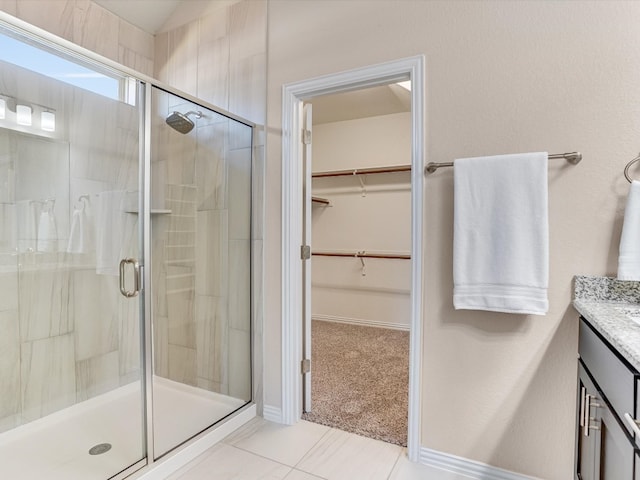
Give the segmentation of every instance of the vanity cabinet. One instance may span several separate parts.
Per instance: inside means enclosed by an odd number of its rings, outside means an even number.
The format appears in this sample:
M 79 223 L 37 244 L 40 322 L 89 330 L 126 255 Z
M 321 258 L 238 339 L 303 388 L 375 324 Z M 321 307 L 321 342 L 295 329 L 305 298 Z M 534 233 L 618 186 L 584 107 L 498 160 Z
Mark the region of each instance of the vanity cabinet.
M 580 325 L 578 379 L 575 480 L 640 480 L 640 458 L 636 449 L 640 444 L 640 436 L 634 427 L 640 399 L 637 394 L 638 372 L 585 320 L 581 318 Z

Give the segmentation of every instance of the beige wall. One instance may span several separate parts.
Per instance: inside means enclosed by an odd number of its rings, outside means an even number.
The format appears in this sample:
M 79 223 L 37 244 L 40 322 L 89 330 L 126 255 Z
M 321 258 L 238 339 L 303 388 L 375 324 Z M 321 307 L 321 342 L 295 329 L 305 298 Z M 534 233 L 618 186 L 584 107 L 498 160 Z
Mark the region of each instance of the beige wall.
M 546 150 L 553 153 L 581 150 L 585 160 L 577 167 L 556 163 L 550 164 L 550 311 L 544 318 L 452 310 L 452 171 L 442 170 L 425 179 L 425 272 L 424 357 L 422 384 L 422 445 L 526 474 L 554 480 L 572 478 L 577 335 L 577 315 L 570 305 L 573 274 L 614 274 L 624 201 L 628 187 L 621 171 L 640 147 L 640 34 L 637 28 L 640 2 L 445 1 L 322 1 L 270 0 L 269 5 L 268 116 L 265 256 L 266 262 L 266 404 L 280 407 L 281 237 L 281 94 L 282 84 L 418 54 L 426 55 L 426 128 L 424 133 L 427 161 L 448 161 L 464 156 Z

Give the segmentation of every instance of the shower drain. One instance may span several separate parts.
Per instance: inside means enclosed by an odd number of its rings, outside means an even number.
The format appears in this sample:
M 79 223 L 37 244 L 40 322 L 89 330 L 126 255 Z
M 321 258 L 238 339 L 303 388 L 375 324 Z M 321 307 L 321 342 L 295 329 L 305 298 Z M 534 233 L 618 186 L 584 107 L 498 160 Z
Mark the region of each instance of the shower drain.
M 91 455 L 98 455 L 103 454 L 110 450 L 112 447 L 112 445 L 108 443 L 104 443 L 93 446 L 88 453 Z

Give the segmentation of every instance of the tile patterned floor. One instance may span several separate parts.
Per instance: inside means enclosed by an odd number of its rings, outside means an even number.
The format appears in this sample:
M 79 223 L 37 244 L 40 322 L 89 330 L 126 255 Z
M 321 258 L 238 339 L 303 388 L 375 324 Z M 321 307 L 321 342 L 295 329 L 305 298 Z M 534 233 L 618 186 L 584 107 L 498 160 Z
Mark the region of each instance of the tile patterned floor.
M 409 462 L 406 457 L 406 449 L 397 446 L 313 423 L 302 421 L 293 426 L 278 425 L 257 417 L 172 475 L 166 480 L 302 480 L 463 480 L 468 478 Z

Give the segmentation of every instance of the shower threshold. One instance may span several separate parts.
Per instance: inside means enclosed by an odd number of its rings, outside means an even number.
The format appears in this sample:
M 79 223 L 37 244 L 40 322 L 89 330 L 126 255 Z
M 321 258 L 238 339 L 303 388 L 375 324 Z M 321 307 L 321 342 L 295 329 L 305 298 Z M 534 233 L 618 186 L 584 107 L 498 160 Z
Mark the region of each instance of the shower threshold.
M 50 480 L 105 480 L 142 460 L 145 455 L 142 450 L 143 438 L 140 383 L 134 382 L 0 434 L 0 462 L 4 477 L 19 480 L 45 479 Z M 247 403 L 243 400 L 203 390 L 159 377 L 154 377 L 154 403 L 155 415 L 154 428 L 156 453 L 161 455 Z M 92 448 L 106 443 L 112 447 L 100 455 L 89 454 Z

